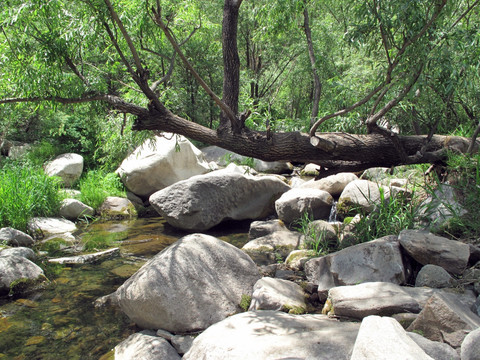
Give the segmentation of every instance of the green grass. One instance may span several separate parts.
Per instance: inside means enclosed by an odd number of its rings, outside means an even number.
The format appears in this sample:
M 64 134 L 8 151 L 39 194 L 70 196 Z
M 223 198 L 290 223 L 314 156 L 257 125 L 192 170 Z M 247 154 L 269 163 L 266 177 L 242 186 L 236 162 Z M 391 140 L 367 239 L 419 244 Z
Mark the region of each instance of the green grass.
M 326 230 L 320 230 L 316 227 L 311 225 L 314 220 L 313 217 L 307 211 L 303 213 L 302 217 L 295 222 L 294 227 L 298 232 L 302 233 L 305 237 L 305 248 L 309 250 L 314 250 L 316 256 L 320 256 L 328 254 L 337 250 L 339 246 L 338 241 L 329 237 Z
M 78 187 L 81 192 L 80 201 L 90 206 L 95 209 L 98 209 L 104 201 L 106 197 L 113 196 L 126 197 L 125 189 L 118 175 L 114 173 L 106 173 L 100 170 L 93 170 L 86 173 L 79 181 Z
M 368 214 L 360 210 L 361 218 L 359 222 L 355 224 L 354 232 L 359 242 L 365 242 L 389 235 L 396 235 L 401 231 L 405 229 L 413 229 L 417 223 L 420 202 L 416 198 L 413 190 L 411 195 L 404 192 L 399 192 L 386 198 L 384 188 L 380 187 L 380 200 L 372 212 Z
M 0 227 L 11 227 L 23 231 L 27 231 L 27 225 L 28 221 L 31 217 L 46 216 L 53 216 L 57 214 L 62 198 L 58 191 L 60 187 L 59 179 L 47 176 L 42 169 L 29 163 L 13 162 L 8 162 L 0 170 Z

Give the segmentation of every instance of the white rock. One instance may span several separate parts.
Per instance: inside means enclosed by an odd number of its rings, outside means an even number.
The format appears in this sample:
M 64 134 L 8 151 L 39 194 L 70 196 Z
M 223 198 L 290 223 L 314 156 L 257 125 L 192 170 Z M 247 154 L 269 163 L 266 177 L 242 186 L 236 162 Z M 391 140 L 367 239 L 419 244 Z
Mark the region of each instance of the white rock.
M 59 218 L 36 217 L 31 219 L 28 223 L 28 228 L 30 232 L 46 237 L 50 235 L 72 232 L 76 231 L 77 229 L 76 225 L 72 222 L 68 220 Z
M 124 160 L 116 172 L 118 173 L 126 187 L 132 192 L 137 195 L 144 198 L 149 196 L 155 192 L 175 183 L 179 181 L 187 179 L 195 175 L 203 174 L 210 171 L 208 164 L 204 159 L 200 150 L 195 147 L 192 143 L 182 136 L 166 133 L 161 137 L 157 136 L 152 140 L 148 140 L 134 151 L 133 153 Z
M 71 220 L 75 220 L 83 216 L 92 216 L 95 214 L 95 210 L 91 207 L 85 204 L 78 200 L 74 199 L 64 199 L 61 204 L 59 212 L 59 215 L 67 219 Z
M 0 242 L 4 242 L 10 246 L 33 246 L 34 242 L 33 238 L 29 235 L 21 231 L 8 227 L 0 229 Z
M 332 196 L 336 196 L 340 195 L 348 184 L 353 181 L 358 180 L 358 178 L 355 174 L 351 173 L 340 173 L 317 180 L 311 180 L 305 183 L 300 186 L 302 188 L 313 188 L 329 192 Z
M 349 183 L 342 192 L 338 201 L 337 208 L 341 209 L 350 206 L 357 206 L 368 212 L 372 211 L 376 205 L 380 203 L 381 199 L 380 190 L 380 186 L 373 182 L 366 180 L 356 180 Z M 382 187 L 384 192 L 384 200 L 389 198 L 389 187 Z
M 333 197 L 326 191 L 316 189 L 300 188 L 294 188 L 284 193 L 275 203 L 275 209 L 279 218 L 286 223 L 289 224 L 301 218 L 307 212 L 313 216 L 313 219 L 328 219 L 333 201 Z
M 266 277 L 257 281 L 253 290 L 252 300 L 249 309 L 250 311 L 259 310 L 280 310 L 288 312 L 291 309 L 298 311 L 305 312 L 306 310 L 305 296 L 301 287 L 293 282 L 285 280 Z
M 145 330 L 131 335 L 115 347 L 115 360 L 146 360 L 151 359 L 174 360 L 181 359 L 181 358 L 176 351 L 167 340 L 157 336 L 151 331 Z
M 66 153 L 58 156 L 53 160 L 45 164 L 45 171 L 47 175 L 52 176 L 59 176 L 62 180 L 65 186 L 71 186 L 74 182 L 78 180 L 82 174 L 83 170 L 84 160 L 82 156 L 78 154 L 72 153 Z

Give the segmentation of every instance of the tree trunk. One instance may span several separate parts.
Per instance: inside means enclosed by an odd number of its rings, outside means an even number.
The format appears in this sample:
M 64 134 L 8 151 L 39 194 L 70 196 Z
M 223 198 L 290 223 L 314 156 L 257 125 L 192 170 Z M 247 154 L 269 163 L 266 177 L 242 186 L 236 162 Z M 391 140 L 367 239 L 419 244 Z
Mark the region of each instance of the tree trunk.
M 318 115 L 319 109 L 319 104 L 321 95 L 322 85 L 319 78 L 316 67 L 316 60 L 313 45 L 310 26 L 309 23 L 309 18 L 308 11 L 306 6 L 306 2 L 304 2 L 304 30 L 306 37 L 308 47 L 308 51 L 313 73 L 314 85 L 312 104 L 311 121 L 310 119 L 311 126 L 315 123 Z
M 223 82 L 223 96 L 222 100 L 233 112 L 236 116 L 238 113 L 238 105 L 240 81 L 240 72 L 239 74 L 240 63 L 237 45 L 237 31 L 239 8 L 242 0 L 226 0 L 224 6 L 222 31 L 223 47 L 224 77 Z M 231 123 L 228 117 L 222 110 L 220 121 L 220 126 L 222 130 L 231 127 L 227 125 Z M 236 124 L 232 123 L 232 127 L 236 133 L 240 130 L 243 124 Z

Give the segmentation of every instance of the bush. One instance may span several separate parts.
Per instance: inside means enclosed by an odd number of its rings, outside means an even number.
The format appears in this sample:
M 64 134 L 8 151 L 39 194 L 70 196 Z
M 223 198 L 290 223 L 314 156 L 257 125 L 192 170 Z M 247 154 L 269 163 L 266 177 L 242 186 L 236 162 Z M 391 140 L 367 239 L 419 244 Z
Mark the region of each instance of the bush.
M 41 168 L 27 163 L 13 162 L 8 162 L 0 171 L 0 227 L 11 227 L 26 232 L 28 220 L 32 217 L 45 216 L 52 216 L 57 214 L 59 209 L 62 198 L 59 194 L 60 183 L 58 178 L 51 177 L 47 176 Z
M 81 192 L 80 201 L 90 206 L 95 209 L 98 209 L 104 201 L 106 197 L 113 196 L 126 197 L 125 189 L 118 175 L 114 173 L 106 173 L 100 170 L 93 170 L 86 173 L 79 181 L 79 189 Z

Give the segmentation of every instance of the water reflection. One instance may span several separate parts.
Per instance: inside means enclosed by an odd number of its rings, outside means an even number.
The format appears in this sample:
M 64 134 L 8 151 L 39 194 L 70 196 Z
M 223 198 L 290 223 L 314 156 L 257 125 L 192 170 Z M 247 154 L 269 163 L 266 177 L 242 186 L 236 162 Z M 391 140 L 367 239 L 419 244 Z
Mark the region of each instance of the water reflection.
M 117 344 L 134 332 L 138 330 L 123 313 L 108 308 L 95 309 L 92 304 L 94 300 L 115 290 L 151 257 L 186 234 L 170 226 L 160 217 L 117 222 L 91 223 L 75 235 L 79 238 L 93 236 L 111 238 L 114 245 L 120 247 L 122 256 L 96 264 L 73 267 L 61 267 L 45 290 L 32 295 L 25 299 L 0 299 L 0 359 L 56 359 L 60 358 L 77 359 L 99 359 Z M 227 222 L 206 233 L 241 247 L 247 242 L 249 222 Z

